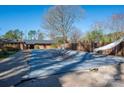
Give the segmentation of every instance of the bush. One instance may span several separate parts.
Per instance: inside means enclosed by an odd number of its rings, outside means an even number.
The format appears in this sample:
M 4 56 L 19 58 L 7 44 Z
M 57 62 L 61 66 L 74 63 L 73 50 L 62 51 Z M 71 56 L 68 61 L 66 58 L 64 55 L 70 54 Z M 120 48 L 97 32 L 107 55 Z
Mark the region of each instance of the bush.
M 19 48 L 7 47 L 7 46 L 3 48 L 2 51 L 19 51 L 20 49 Z
M 57 48 L 58 45 L 56 44 L 52 44 L 51 47 L 53 48 Z
M 34 48 L 36 49 L 40 49 L 39 46 L 40 45 L 35 45 Z

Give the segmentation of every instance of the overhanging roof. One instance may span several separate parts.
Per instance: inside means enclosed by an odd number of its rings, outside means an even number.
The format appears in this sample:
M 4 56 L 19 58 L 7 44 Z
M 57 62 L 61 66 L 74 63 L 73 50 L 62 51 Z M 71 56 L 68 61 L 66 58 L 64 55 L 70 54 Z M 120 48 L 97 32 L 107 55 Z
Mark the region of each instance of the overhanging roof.
M 2 39 L 4 38 L 0 39 L 1 44 L 2 42 L 5 43 L 18 43 L 22 42 L 26 44 L 51 44 L 56 43 L 52 40 L 27 40 L 21 41 L 10 39 Z
M 55 42 L 52 40 L 25 40 L 23 41 L 27 44 L 53 44 Z

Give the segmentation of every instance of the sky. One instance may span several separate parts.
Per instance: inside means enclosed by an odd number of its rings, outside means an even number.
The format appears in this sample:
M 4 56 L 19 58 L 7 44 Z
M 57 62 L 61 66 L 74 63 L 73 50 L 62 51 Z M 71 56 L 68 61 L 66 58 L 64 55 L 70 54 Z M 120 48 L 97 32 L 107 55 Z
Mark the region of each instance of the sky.
M 16 5 L 18 6 L 10 5 L 8 6 L 4 5 L 2 6 L 1 4 L 0 9 L 0 35 L 2 35 L 6 33 L 6 32 L 10 30 L 19 29 L 23 31 L 25 35 L 30 30 L 38 30 L 45 31 L 42 28 L 43 21 L 43 17 L 44 13 L 46 13 L 49 8 L 54 6 L 38 5 L 40 6 L 36 5 L 20 5 L 22 6 Z M 106 20 L 112 16 L 110 15 L 124 13 L 124 6 L 122 5 L 90 5 L 84 5 L 80 7 L 85 11 L 83 15 L 85 15 L 84 16 L 80 22 L 76 23 L 76 25 L 82 32 L 86 32 L 89 31 L 90 28 L 93 23 L 97 22 L 101 22 Z

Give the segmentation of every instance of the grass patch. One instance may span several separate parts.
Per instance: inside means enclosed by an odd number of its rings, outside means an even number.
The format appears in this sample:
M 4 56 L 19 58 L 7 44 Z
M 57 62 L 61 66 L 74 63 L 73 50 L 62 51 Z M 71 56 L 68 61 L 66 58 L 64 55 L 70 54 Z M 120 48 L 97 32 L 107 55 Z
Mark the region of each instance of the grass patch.
M 2 60 L 18 52 L 19 51 L 0 51 L 0 60 Z

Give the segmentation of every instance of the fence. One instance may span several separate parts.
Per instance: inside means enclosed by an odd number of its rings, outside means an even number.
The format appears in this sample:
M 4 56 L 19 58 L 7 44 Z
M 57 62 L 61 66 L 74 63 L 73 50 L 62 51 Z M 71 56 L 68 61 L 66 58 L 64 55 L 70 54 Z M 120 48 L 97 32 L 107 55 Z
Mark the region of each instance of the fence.
M 84 42 L 73 43 L 69 43 L 68 47 L 69 45 L 68 49 L 76 50 L 81 51 L 89 52 L 93 52 L 94 49 L 108 44 L 110 43 L 100 43 L 102 42 L 97 43 L 93 42 L 83 41 Z M 106 51 L 101 51 L 100 50 L 101 54 L 113 55 L 120 56 L 124 56 L 124 42 L 121 43 L 117 46 L 111 49 L 105 50 Z

